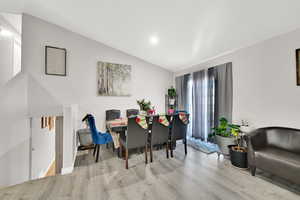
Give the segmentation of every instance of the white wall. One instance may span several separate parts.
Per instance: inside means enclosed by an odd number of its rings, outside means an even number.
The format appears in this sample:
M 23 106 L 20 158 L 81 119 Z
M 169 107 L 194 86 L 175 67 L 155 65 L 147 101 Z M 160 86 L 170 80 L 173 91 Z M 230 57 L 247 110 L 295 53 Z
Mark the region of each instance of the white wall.
M 22 19 L 21 15 L 8 15 L 10 16 L 14 16 L 15 22 L 15 23 L 8 20 L 7 19 L 8 14 L 0 13 L 0 87 L 4 85 L 6 83 L 20 71 L 21 59 L 21 55 L 18 49 L 20 49 L 21 43 L 21 32 L 14 27 L 22 23 Z M 4 35 L 3 31 L 7 32 Z M 16 70 L 19 69 L 19 71 Z
M 70 173 L 73 169 L 77 151 L 77 142 L 76 131 L 77 131 L 79 127 L 78 114 L 78 105 L 74 104 L 72 105 L 64 106 L 63 111 L 64 120 L 63 125 L 63 159 L 62 174 Z
M 27 115 L 28 111 L 28 98 L 27 93 L 28 77 L 20 73 L 4 86 L 0 88 L 0 151 L 0 187 L 20 183 L 29 179 L 29 152 L 30 130 L 30 122 Z
M 126 108 L 137 108 L 136 99 L 145 98 L 151 100 L 155 106 L 159 111 L 164 112 L 164 95 L 167 89 L 172 84 L 173 74 L 166 70 L 124 53 L 64 29 L 58 26 L 51 24 L 26 14 L 23 16 L 22 53 L 22 65 L 25 71 L 30 74 L 57 99 L 65 105 L 78 104 L 82 115 L 87 112 L 95 114 L 97 123 L 100 130 L 104 130 L 105 109 L 121 109 L 124 117 Z M 97 96 L 97 83 L 96 70 L 98 61 L 103 61 L 126 64 L 132 65 L 132 97 L 103 97 Z M 44 72 L 44 45 L 49 45 L 67 48 L 67 77 L 50 76 L 46 76 Z
M 63 114 L 63 106 L 58 103 L 54 98 L 29 75 L 20 72 L 19 74 L 3 85 L 0 89 L 0 162 L 0 187 L 17 184 L 29 180 L 30 172 L 30 117 L 34 117 L 32 133 L 33 135 L 32 142 L 32 146 L 35 150 L 32 155 L 33 162 L 32 175 L 33 178 L 38 178 L 46 171 L 49 164 L 53 159 L 54 144 L 54 134 L 47 134 L 47 129 L 40 130 L 40 116 L 54 116 Z
M 29 115 L 30 117 L 51 116 L 62 116 L 63 114 L 63 105 L 54 97 L 49 92 L 46 88 L 41 86 L 38 81 L 33 78 L 33 77 L 29 75 L 28 78 L 28 109 Z
M 13 77 L 13 40 L 10 38 L 2 37 L 0 34 L 0 86 L 3 86 L 9 80 Z
M 250 47 L 245 48 L 224 56 L 219 57 L 192 67 L 186 70 L 180 71 L 176 75 L 187 73 L 229 62 L 233 62 L 233 120 L 238 122 L 242 119 L 249 120 L 253 127 L 273 126 L 285 126 L 289 127 L 300 128 L 300 86 L 296 86 L 296 70 L 295 49 L 300 48 L 300 29 L 263 42 Z
M 32 156 L 32 164 L 31 175 L 32 179 L 40 178 L 45 176 L 51 165 L 55 159 L 55 127 L 51 130 L 48 129 L 50 128 L 41 128 L 41 118 L 32 118 L 32 149 L 33 147 Z

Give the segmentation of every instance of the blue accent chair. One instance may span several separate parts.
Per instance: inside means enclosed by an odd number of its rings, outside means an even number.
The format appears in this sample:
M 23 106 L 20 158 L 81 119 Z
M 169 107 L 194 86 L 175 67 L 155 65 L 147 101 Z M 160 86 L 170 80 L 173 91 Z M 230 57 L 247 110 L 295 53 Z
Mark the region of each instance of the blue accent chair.
M 112 143 L 113 141 L 111 135 L 108 133 L 102 133 L 98 131 L 95 124 L 95 120 L 93 116 L 89 114 L 87 117 L 89 127 L 92 135 L 92 139 L 95 146 L 93 155 L 95 156 L 96 151 L 97 153 L 96 158 L 96 162 L 98 162 L 99 156 L 100 146 L 101 144 L 105 144 Z

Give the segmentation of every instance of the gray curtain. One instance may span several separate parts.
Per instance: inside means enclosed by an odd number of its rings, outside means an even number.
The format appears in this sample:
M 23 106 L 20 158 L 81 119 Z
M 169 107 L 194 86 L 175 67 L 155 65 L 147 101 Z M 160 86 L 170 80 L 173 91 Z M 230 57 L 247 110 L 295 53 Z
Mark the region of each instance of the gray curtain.
M 193 82 L 192 103 L 193 101 L 192 110 L 192 137 L 206 141 L 207 140 L 212 128 L 218 125 L 219 121 L 219 118 L 223 117 L 227 118 L 230 123 L 232 120 L 232 98 L 233 93 L 232 84 L 232 63 L 227 63 L 221 65 L 204 70 L 193 73 Z
M 178 110 L 183 110 L 187 111 L 188 109 L 188 83 L 190 79 L 191 74 L 186 74 L 182 76 L 180 76 L 175 78 L 175 86 L 178 97 Z
M 193 84 L 192 101 L 193 105 L 192 106 L 192 117 L 193 115 L 192 122 L 192 137 L 203 140 L 206 140 L 207 136 L 206 124 L 207 122 L 206 109 L 206 105 L 207 105 L 205 100 L 206 92 L 206 87 L 205 78 L 206 74 L 205 70 L 201 70 L 203 71 L 194 72 L 193 75 Z
M 214 115 L 215 123 L 214 121 L 215 126 L 218 125 L 219 120 L 221 117 L 225 117 L 230 123 L 232 120 L 233 98 L 233 90 L 232 69 L 232 63 L 227 63 L 214 67 L 215 85 L 215 102 Z
M 215 93 L 216 73 L 216 69 L 214 68 L 209 68 L 208 71 L 208 80 L 207 85 L 208 83 L 207 90 L 207 119 L 208 133 L 209 134 L 211 133 L 211 129 L 215 126 Z

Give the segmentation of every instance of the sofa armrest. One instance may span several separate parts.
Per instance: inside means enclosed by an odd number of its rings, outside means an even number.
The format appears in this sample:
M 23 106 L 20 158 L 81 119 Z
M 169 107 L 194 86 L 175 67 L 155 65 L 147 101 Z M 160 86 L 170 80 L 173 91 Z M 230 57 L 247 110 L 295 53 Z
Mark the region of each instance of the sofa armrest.
M 267 142 L 266 131 L 264 128 L 260 128 L 262 129 L 257 129 L 251 132 L 247 135 L 247 140 L 248 144 L 252 146 L 254 150 L 257 150 L 266 147 Z
M 254 167 L 256 166 L 255 157 L 255 151 L 261 149 L 265 147 L 267 142 L 266 141 L 266 130 L 264 129 L 258 129 L 249 133 L 246 138 L 247 138 L 248 154 L 248 162 L 250 166 Z

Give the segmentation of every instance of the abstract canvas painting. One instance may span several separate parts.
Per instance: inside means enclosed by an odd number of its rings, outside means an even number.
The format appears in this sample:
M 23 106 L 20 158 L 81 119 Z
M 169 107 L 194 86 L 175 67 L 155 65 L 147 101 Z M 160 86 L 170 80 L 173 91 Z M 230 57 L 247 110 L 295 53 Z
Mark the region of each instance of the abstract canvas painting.
M 119 64 L 104 62 L 98 62 L 98 95 L 103 96 L 130 96 L 131 86 L 131 66 L 129 65 Z

